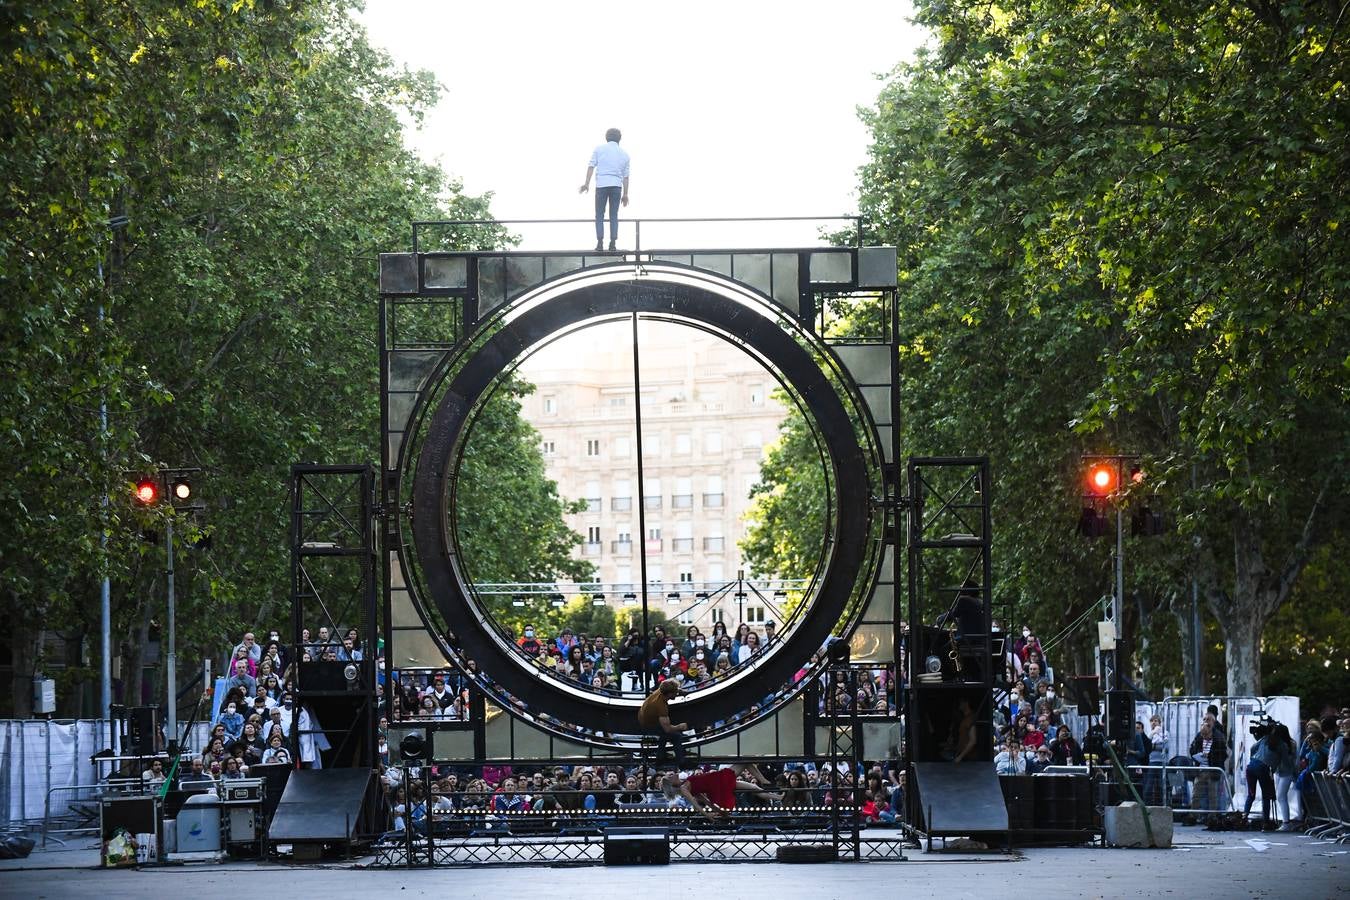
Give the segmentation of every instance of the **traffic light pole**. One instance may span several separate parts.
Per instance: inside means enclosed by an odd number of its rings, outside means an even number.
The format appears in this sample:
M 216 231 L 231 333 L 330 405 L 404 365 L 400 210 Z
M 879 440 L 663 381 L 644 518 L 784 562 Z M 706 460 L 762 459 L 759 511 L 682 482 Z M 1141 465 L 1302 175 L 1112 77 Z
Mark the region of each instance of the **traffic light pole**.
M 1112 659 L 1112 689 L 1118 690 L 1122 688 L 1122 654 L 1124 606 L 1123 595 L 1123 559 L 1124 553 L 1123 530 L 1123 510 L 1118 502 L 1116 506 L 1117 518 L 1117 535 L 1115 561 L 1115 588 L 1112 609 L 1115 643 Z
M 177 694 L 176 661 L 176 642 L 174 560 L 173 518 L 171 514 L 167 520 L 166 530 L 167 582 L 167 634 L 168 646 L 166 660 L 167 679 L 166 710 L 167 735 L 170 741 L 176 741 L 177 732 L 176 699 Z

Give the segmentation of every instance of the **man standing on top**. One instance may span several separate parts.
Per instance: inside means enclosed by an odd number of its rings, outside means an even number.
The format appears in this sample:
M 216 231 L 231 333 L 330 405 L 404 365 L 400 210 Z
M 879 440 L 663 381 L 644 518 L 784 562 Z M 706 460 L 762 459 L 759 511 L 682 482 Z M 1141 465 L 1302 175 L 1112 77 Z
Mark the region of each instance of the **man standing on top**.
M 645 700 L 638 713 L 638 721 L 643 733 L 659 735 L 659 739 L 655 761 L 657 767 L 663 766 L 666 759 L 666 746 L 668 742 L 673 746 L 676 765 L 683 768 L 685 764 L 685 755 L 682 732 L 688 728 L 688 723 L 672 724 L 669 709 L 669 700 L 679 696 L 680 686 L 676 679 L 665 679 Z
M 603 250 L 603 227 L 606 205 L 609 210 L 610 232 L 609 251 L 617 251 L 618 205 L 628 206 L 629 199 L 630 157 L 619 145 L 622 133 L 616 128 L 609 128 L 605 135 L 606 143 L 596 147 L 590 158 L 584 184 L 579 188 L 579 193 L 587 193 L 593 173 L 596 182 L 595 205 L 596 251 Z

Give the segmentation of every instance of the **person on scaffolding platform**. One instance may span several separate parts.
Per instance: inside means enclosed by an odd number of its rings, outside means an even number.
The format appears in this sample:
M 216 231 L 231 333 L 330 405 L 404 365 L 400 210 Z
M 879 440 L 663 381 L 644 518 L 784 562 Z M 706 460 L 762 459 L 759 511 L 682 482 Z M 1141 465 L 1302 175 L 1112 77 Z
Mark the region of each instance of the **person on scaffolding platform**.
M 658 768 L 666 762 L 666 746 L 668 742 L 673 746 L 675 763 L 683 769 L 685 765 L 685 752 L 683 744 L 683 732 L 688 729 L 688 723 L 671 724 L 669 701 L 679 695 L 681 690 L 679 680 L 671 678 L 664 681 L 647 697 L 638 712 L 638 722 L 643 734 L 659 736 L 655 764 Z
M 663 792 L 672 800 L 682 795 L 699 813 L 714 821 L 736 808 L 736 791 L 754 793 L 758 799 L 779 802 L 784 798 L 782 794 L 763 790 L 768 784 L 767 780 L 754 764 L 736 764 L 713 772 L 694 773 L 683 779 L 675 771 L 664 775 L 661 782 Z M 757 780 L 752 781 L 740 779 L 742 773 Z
M 603 250 L 603 229 L 606 207 L 609 211 L 610 233 L 609 251 L 617 251 L 618 209 L 620 204 L 626 207 L 629 201 L 630 156 L 618 146 L 622 136 L 618 128 L 609 128 L 605 134 L 606 143 L 597 146 L 591 154 L 584 182 L 578 193 L 585 193 L 589 191 L 592 175 L 596 176 L 595 209 L 596 251 Z

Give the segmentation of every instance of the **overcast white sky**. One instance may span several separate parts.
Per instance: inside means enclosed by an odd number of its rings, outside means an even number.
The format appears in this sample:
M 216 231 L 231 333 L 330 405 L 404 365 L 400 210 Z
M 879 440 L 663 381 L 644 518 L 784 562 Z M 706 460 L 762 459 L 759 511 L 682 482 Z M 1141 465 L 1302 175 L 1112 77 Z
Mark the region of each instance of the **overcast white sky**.
M 781 2 L 586 3 L 431 0 L 368 0 L 363 20 L 374 42 L 401 63 L 433 71 L 446 89 L 439 105 L 408 140 L 426 158 L 438 161 L 473 193 L 493 192 L 492 213 L 499 218 L 587 218 L 593 215 L 592 195 L 578 196 L 590 152 L 611 125 L 624 131 L 622 145 L 632 156 L 631 201 L 623 215 L 642 218 L 740 216 L 832 216 L 856 212 L 856 169 L 866 160 L 867 133 L 855 114 L 858 105 L 871 105 L 882 85 L 876 78 L 912 56 L 925 34 L 910 24 L 911 3 L 852 0 Z M 677 226 L 649 223 L 643 227 L 642 247 L 807 246 L 816 242 L 817 226 Z M 584 225 L 517 227 L 527 250 L 589 247 L 593 229 Z M 631 225 L 622 231 L 631 248 Z

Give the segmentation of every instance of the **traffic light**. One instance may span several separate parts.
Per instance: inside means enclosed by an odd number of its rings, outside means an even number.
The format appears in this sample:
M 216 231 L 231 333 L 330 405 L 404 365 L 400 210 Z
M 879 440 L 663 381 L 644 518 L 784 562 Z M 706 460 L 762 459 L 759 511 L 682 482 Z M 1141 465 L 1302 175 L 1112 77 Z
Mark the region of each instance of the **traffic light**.
M 1107 534 L 1108 526 L 1106 513 L 1094 507 L 1083 507 L 1078 524 L 1078 533 L 1084 537 L 1093 538 L 1103 537 Z
M 177 506 L 184 505 L 191 500 L 193 493 L 191 481 L 188 477 L 180 475 L 174 477 L 170 484 L 170 498 L 172 503 Z
M 160 488 L 158 480 L 148 476 L 143 476 L 136 480 L 133 493 L 134 498 L 138 505 L 148 507 L 156 505 L 159 500 Z
M 1095 462 L 1089 466 L 1087 474 L 1087 488 L 1089 496 L 1098 497 L 1105 497 L 1114 492 L 1117 486 L 1118 474 L 1116 466 L 1108 462 Z
M 1134 537 L 1162 535 L 1165 530 L 1163 515 L 1144 506 L 1131 514 L 1131 535 Z

